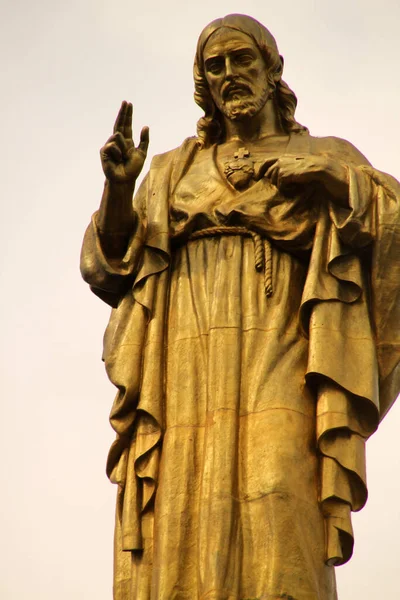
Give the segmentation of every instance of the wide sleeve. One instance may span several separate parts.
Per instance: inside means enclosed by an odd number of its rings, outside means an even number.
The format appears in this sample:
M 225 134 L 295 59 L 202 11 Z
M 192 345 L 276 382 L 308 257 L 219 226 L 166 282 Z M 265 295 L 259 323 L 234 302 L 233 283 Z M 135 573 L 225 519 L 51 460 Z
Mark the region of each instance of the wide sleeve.
M 105 234 L 100 231 L 97 225 L 97 211 L 93 216 L 85 234 L 81 254 L 80 268 L 83 279 L 89 284 L 92 291 L 103 300 L 115 308 L 121 299 L 132 284 L 141 265 L 141 260 L 146 232 L 146 208 L 148 189 L 148 176 L 146 176 L 133 200 L 135 223 L 134 229 L 131 234 L 121 233 Z M 116 252 L 116 248 L 122 250 Z
M 317 392 L 316 419 L 316 440 L 321 459 L 320 503 L 326 520 L 326 560 L 328 564 L 340 565 L 349 560 L 353 549 L 353 535 L 350 512 L 361 510 L 367 499 L 365 456 L 365 443 L 395 400 L 400 390 L 400 275 L 399 268 L 400 246 L 400 184 L 393 178 L 372 168 L 363 156 L 347 142 L 340 140 L 336 143 L 336 157 L 347 167 L 349 180 L 348 206 L 343 208 L 330 197 L 322 198 L 300 313 L 302 327 L 309 340 L 309 352 L 306 380 Z
M 359 296 L 363 295 L 368 305 L 376 349 L 379 372 L 379 406 L 380 418 L 384 417 L 400 391 L 400 196 L 400 183 L 392 176 L 374 169 L 352 145 L 339 139 L 340 145 L 340 156 L 345 158 L 348 172 L 349 186 L 348 208 L 342 208 L 332 200 L 328 205 L 331 228 L 329 236 L 329 247 L 328 269 L 333 276 L 345 286 L 347 282 L 357 283 L 359 290 Z M 351 274 L 350 264 L 354 266 L 358 262 L 363 273 L 364 284 L 358 283 Z
M 377 171 L 364 169 L 374 182 L 376 190 L 376 196 L 373 208 L 374 242 L 372 246 L 370 278 L 371 298 L 371 315 L 375 330 L 380 379 L 380 417 L 383 418 L 392 405 L 400 391 L 400 183 L 390 176 Z

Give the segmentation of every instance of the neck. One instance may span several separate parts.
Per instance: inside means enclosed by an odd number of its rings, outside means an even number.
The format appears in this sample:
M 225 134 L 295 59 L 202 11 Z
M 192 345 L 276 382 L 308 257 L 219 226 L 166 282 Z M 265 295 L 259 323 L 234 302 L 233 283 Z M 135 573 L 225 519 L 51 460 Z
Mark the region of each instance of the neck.
M 224 115 L 225 133 L 226 131 L 225 142 L 236 140 L 244 141 L 254 141 L 263 137 L 278 135 L 286 135 L 280 123 L 275 105 L 274 99 L 269 99 L 261 110 L 256 115 L 238 120 L 227 119 Z

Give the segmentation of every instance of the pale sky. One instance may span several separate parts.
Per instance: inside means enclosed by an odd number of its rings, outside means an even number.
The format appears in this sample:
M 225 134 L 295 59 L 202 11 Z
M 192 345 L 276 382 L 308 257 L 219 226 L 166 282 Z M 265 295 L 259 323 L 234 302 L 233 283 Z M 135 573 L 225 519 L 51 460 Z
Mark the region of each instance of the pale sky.
M 2 201 L 1 205 L 3 306 L 1 322 L 1 426 L 2 486 L 0 520 L 0 597 L 5 600 L 112 600 L 112 546 L 115 488 L 105 477 L 105 459 L 114 436 L 107 419 L 114 394 L 101 362 L 102 337 L 110 312 L 79 278 L 79 253 L 84 230 L 101 197 L 103 179 L 98 150 L 109 136 L 122 99 L 134 102 L 136 131 L 144 124 L 150 125 L 151 144 L 145 172 L 153 154 L 171 149 L 194 132 L 200 111 L 193 101 L 192 63 L 198 34 L 210 20 L 234 12 L 246 12 L 270 28 L 285 59 L 284 78 L 299 97 L 297 117 L 315 136 L 334 135 L 350 140 L 380 169 L 400 178 L 400 118 L 399 37 L 400 3 L 396 0 L 315 0 L 268 2 L 257 0 L 203 0 L 197 4 L 176 0 L 165 2 L 82 0 L 56 1 L 2 0 L 0 47 L 2 59 L 1 128 Z M 340 600 L 375 600 L 400 597 L 398 579 L 400 547 L 400 405 L 396 404 L 368 445 L 369 502 L 360 514 L 354 516 L 355 550 L 351 563 L 336 570 Z

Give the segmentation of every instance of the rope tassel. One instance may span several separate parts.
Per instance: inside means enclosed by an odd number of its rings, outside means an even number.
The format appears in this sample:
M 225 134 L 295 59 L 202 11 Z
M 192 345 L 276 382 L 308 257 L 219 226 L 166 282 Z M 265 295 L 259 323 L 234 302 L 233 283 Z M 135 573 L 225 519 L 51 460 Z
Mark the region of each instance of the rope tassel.
M 266 239 L 264 239 L 264 284 L 265 292 L 267 297 L 271 297 L 273 293 L 272 276 L 272 248 L 270 242 Z
M 257 271 L 261 271 L 264 266 L 264 255 L 263 242 L 261 237 L 258 233 L 250 232 L 250 234 L 253 240 L 254 245 L 254 249 L 255 267 Z
M 266 296 L 271 297 L 273 293 L 272 278 L 272 248 L 270 243 L 267 239 L 263 239 L 258 233 L 250 232 L 254 243 L 255 263 L 255 267 L 257 271 L 261 271 L 264 267 L 264 287 Z

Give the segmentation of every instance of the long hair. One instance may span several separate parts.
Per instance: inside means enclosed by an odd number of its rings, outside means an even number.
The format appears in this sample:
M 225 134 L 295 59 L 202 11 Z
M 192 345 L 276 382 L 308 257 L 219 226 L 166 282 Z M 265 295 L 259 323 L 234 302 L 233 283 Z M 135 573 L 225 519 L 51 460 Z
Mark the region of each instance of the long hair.
M 194 65 L 195 101 L 204 111 L 204 116 L 199 119 L 197 126 L 198 143 L 202 148 L 221 141 L 224 135 L 224 121 L 221 113 L 214 103 L 209 89 L 204 70 L 203 54 L 205 46 L 211 35 L 222 27 L 239 31 L 249 36 L 258 48 L 265 62 L 267 71 L 267 79 L 270 90 L 274 92 L 274 100 L 281 126 L 286 133 L 298 133 L 304 131 L 308 131 L 306 127 L 298 123 L 294 116 L 297 103 L 296 95 L 280 77 L 276 82 L 276 74 L 282 70 L 282 62 L 275 39 L 272 35 L 261 23 L 246 15 L 232 14 L 212 22 L 204 29 L 199 37 Z

